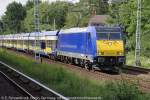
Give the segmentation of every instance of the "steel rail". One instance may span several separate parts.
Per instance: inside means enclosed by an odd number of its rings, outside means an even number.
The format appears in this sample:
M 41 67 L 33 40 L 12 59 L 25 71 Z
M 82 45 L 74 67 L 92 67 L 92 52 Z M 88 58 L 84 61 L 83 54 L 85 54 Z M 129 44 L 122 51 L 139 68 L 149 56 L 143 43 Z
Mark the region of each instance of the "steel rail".
M 0 60 L 0 64 L 1 64 L 12 70 L 22 76 L 26 78 L 32 82 L 43 88 L 53 94 L 58 97 L 59 100 L 61 99 L 65 100 L 69 100 L 69 99 L 60 94 L 49 88 L 41 83 L 30 77 L 24 74 L 13 68 L 5 63 L 1 61 Z
M 139 67 L 137 66 L 126 65 L 121 69 L 125 70 L 129 70 L 137 72 L 146 73 L 146 74 L 150 73 L 150 69 L 146 68 Z
M 0 70 L 0 74 L 4 76 L 3 77 L 13 84 L 15 86 L 18 88 L 28 96 L 31 97 L 29 98 L 35 100 L 37 99 L 33 96 L 31 95 L 33 94 L 31 94 L 18 84 L 4 73 L 1 71 Z

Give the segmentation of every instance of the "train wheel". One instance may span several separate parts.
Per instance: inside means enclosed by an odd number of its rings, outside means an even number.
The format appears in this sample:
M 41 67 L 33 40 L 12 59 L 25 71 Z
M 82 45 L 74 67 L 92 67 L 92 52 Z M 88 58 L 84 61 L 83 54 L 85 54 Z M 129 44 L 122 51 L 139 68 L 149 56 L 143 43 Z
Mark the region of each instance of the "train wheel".
M 122 73 L 122 69 L 120 67 L 118 70 L 118 74 L 121 74 Z
M 74 60 L 71 56 L 70 60 L 70 64 L 72 64 L 73 66 L 74 62 Z
M 80 67 L 83 68 L 84 68 L 84 63 L 82 59 L 80 61 Z
M 90 61 L 89 63 L 89 70 L 92 70 L 92 65 L 93 65 Z
M 66 63 L 69 64 L 70 62 L 70 61 L 69 57 L 66 57 Z
M 84 65 L 85 69 L 89 70 L 88 69 L 88 68 L 87 64 Z
M 96 69 L 96 64 L 92 64 L 91 67 L 92 65 L 92 69 L 95 73 Z
M 85 60 L 84 64 L 84 68 L 89 71 L 91 71 L 89 69 L 89 65 L 87 61 Z
M 67 59 L 65 55 L 63 58 L 63 62 L 66 63 L 67 63 Z

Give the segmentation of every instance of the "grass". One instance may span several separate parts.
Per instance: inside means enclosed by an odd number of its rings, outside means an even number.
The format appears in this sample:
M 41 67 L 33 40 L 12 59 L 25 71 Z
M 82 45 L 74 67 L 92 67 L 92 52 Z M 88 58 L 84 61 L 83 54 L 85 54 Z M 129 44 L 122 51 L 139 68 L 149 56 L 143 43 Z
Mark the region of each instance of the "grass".
M 31 77 L 37 80 L 46 85 L 52 89 L 68 97 L 101 97 L 98 99 L 105 100 L 150 100 L 150 96 L 149 94 L 145 94 L 138 90 L 136 85 L 134 84 L 130 84 L 124 81 L 122 82 L 110 82 L 106 83 L 97 81 L 97 82 L 81 77 L 78 76 L 74 73 L 72 73 L 63 69 L 59 64 L 44 64 L 46 63 L 40 64 L 36 64 L 34 60 L 23 56 L 19 56 L 14 53 L 4 50 L 1 49 L 0 52 L 0 60 L 12 65 L 17 69 Z
M 135 65 L 135 59 L 134 52 L 129 52 L 127 55 L 127 65 Z M 150 58 L 142 56 L 141 57 L 141 66 L 145 68 L 150 68 Z

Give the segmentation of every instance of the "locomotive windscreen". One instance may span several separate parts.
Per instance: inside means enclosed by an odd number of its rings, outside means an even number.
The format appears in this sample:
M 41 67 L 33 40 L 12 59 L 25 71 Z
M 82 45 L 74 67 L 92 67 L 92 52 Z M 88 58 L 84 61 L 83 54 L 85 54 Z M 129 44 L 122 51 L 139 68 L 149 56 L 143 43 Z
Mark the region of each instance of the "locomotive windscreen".
M 121 28 L 119 27 L 95 27 L 97 32 L 121 32 Z
M 100 40 L 121 40 L 122 38 L 121 29 L 117 27 L 118 28 L 111 28 L 105 27 L 107 28 L 101 27 L 96 27 L 97 35 L 97 39 Z

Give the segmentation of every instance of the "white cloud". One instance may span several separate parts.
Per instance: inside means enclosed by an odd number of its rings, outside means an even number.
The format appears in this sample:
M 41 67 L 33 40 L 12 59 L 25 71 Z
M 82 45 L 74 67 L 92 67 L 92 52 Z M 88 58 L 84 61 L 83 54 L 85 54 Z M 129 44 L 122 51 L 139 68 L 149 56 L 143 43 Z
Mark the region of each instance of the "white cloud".
M 12 2 L 14 1 L 19 2 L 23 4 L 24 4 L 29 0 L 0 0 L 0 16 L 2 16 L 6 10 L 7 5 Z M 75 2 L 73 3 L 80 1 L 78 0 L 41 0 L 43 1 L 47 1 L 51 2 L 56 1 L 64 1 Z

